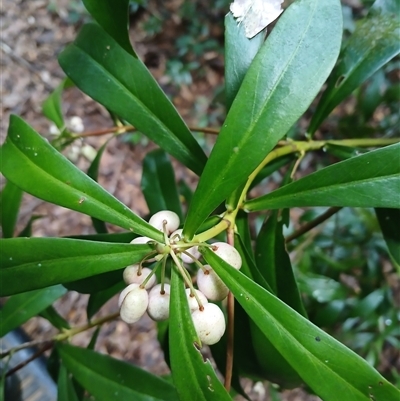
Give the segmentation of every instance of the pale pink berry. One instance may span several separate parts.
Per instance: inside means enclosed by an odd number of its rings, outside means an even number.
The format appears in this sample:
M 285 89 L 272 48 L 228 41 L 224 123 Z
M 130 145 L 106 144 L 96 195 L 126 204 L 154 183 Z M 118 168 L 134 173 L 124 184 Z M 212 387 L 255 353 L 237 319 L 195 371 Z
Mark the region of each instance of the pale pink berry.
M 123 274 L 123 278 L 126 284 L 134 284 L 132 283 L 142 284 L 144 280 L 148 277 L 148 275 L 152 273 L 152 270 L 148 268 L 143 268 L 141 269 L 141 273 L 142 274 L 138 275 L 139 264 L 135 264 L 125 268 Z M 145 289 L 150 290 L 156 282 L 156 276 L 153 274 L 145 286 Z
M 144 289 L 140 288 L 139 284 L 131 284 L 125 289 L 121 293 L 119 298 L 120 314 L 121 319 L 128 323 L 134 323 L 142 317 L 146 311 L 148 305 L 149 299 L 147 291 Z
M 242 264 L 242 260 L 240 255 L 238 251 L 232 246 L 227 243 L 223 242 L 217 242 L 212 244 L 211 250 L 216 254 L 222 259 L 233 267 L 238 270 L 241 268 Z
M 229 292 L 229 289 L 215 272 L 209 264 L 204 266 L 205 271 L 199 269 L 197 273 L 197 285 L 199 289 L 209 300 L 214 301 L 220 301 L 226 298 Z
M 166 226 L 167 234 L 169 234 L 174 231 L 178 228 L 180 223 L 179 216 L 174 212 L 166 210 L 155 213 L 150 219 L 148 223 L 157 229 L 161 231 L 165 230 L 164 229 L 164 221 L 166 221 Z
M 193 246 L 195 247 L 185 248 L 184 247 L 180 250 L 186 252 L 193 256 L 193 258 L 187 255 L 182 252 L 180 255 L 181 258 L 184 263 L 194 263 L 194 259 L 199 259 L 201 255 L 201 254 L 198 249 L 198 246 Z M 182 237 L 182 229 L 177 229 L 179 230 L 175 230 L 170 236 L 170 239 L 176 242 L 180 241 Z
M 156 321 L 160 321 L 168 319 L 169 315 L 170 290 L 170 284 L 164 284 L 164 293 L 161 293 L 161 284 L 156 284 L 149 293 L 149 303 L 147 309 L 148 314 L 150 318 Z
M 195 329 L 198 336 L 202 343 L 209 345 L 215 344 L 220 340 L 224 333 L 226 327 L 224 314 L 218 306 L 209 302 L 208 304 L 204 305 L 204 309 L 199 311 L 199 309 L 192 313 L 192 318 Z
M 187 298 L 190 311 L 193 312 L 198 309 L 199 309 L 199 305 L 196 298 L 193 293 L 192 293 L 190 288 L 188 288 L 184 291 L 186 291 Z M 203 306 L 208 303 L 208 301 L 205 295 L 200 291 L 195 289 L 196 294 L 198 297 Z
M 151 238 L 147 237 L 137 237 L 135 238 L 129 243 L 134 244 L 146 244 L 150 241 L 154 241 Z

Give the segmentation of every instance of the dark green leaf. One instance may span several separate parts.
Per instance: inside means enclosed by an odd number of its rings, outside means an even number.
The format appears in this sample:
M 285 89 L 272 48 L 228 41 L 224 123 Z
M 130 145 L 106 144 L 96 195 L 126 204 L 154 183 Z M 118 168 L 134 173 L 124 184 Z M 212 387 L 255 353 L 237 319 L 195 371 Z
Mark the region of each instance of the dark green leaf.
M 129 16 L 128 9 L 130 0 L 104 0 L 100 1 L 94 0 L 82 0 L 86 8 L 92 16 L 99 24 L 124 50 L 136 57 L 136 55 L 131 45 L 129 37 Z
M 63 118 L 62 105 L 61 98 L 63 90 L 72 86 L 73 86 L 73 82 L 69 78 L 65 78 L 49 96 L 42 104 L 42 111 L 44 115 L 50 120 L 54 122 L 58 129 L 61 130 L 65 128 L 64 117 Z
M 279 218 L 279 211 L 274 211 L 265 221 L 257 237 L 255 255 L 256 262 L 259 269 L 271 287 L 275 295 L 299 313 L 306 317 L 307 315 L 297 285 L 290 259 L 286 250 L 285 241 L 283 234 L 283 223 Z
M 32 216 L 31 216 L 28 222 L 18 235 L 18 237 L 28 237 L 32 236 L 32 228 L 33 222 L 45 216 L 41 215 L 34 215 Z
M 176 401 L 177 395 L 173 386 L 166 381 L 154 375 L 135 366 L 122 361 L 117 360 L 106 355 L 102 355 L 94 351 L 65 344 L 58 344 L 58 349 L 63 362 L 66 367 L 74 376 L 77 381 L 95 397 L 96 401 L 124 400 L 151 401 Z
M 173 168 L 168 156 L 162 149 L 158 149 L 146 154 L 143 163 L 143 170 L 141 184 L 142 191 L 144 195 L 151 215 L 162 210 L 168 210 L 173 211 L 178 214 L 179 217 L 182 221 L 182 214 L 177 187 L 175 181 L 175 177 Z
M 117 283 L 104 290 L 92 293 L 88 301 L 87 308 L 87 316 L 89 320 L 93 317 L 96 312 L 112 297 L 116 294 L 123 290 L 127 286 L 121 279 Z M 120 278 L 123 276 L 120 274 Z
M 241 273 L 223 261 L 213 252 L 205 247 L 201 250 L 207 261 L 228 286 L 244 309 L 272 344 L 298 373 L 311 389 L 325 401 L 336 401 L 339 393 L 342 401 L 348 401 L 395 400 L 400 396 L 400 392 L 374 369 L 367 362 L 282 302 L 277 298 Z
M 122 275 L 122 271 L 111 271 L 103 273 L 94 275 L 82 279 L 69 282 L 62 285 L 70 291 L 74 291 L 85 294 L 93 294 L 105 290 L 121 281 Z
M 142 62 L 124 51 L 112 38 L 97 25 L 89 24 L 83 27 L 74 43 L 68 46 L 59 56 L 59 62 L 66 73 L 82 91 L 131 124 L 159 145 L 165 150 L 197 174 L 201 174 L 206 161 L 206 156 L 177 112 Z
M 0 195 L 0 224 L 2 228 L 3 236 L 5 238 L 10 238 L 14 236 L 14 231 L 23 194 L 22 190 L 11 182 L 7 181 Z
M 361 148 L 357 148 L 344 146 L 333 144 L 327 144 L 327 145 L 324 149 L 327 153 L 331 154 L 336 157 L 343 160 L 351 158 L 360 155 L 360 154 L 368 152 L 368 150 Z
M 59 370 L 58 383 L 58 396 L 57 401 L 79 401 L 78 397 L 76 393 L 71 379 L 67 370 L 64 365 L 61 365 Z
M 104 143 L 98 151 L 95 158 L 94 159 L 88 169 L 87 175 L 95 181 L 97 182 L 98 180 L 98 175 L 101 158 L 108 144 L 108 143 L 112 138 L 109 139 L 109 140 Z M 105 222 L 101 220 L 92 217 L 92 222 L 96 232 L 99 233 L 107 233 L 108 231 Z
M 400 151 L 400 144 L 394 144 L 338 163 L 320 170 L 297 181 L 261 197 L 246 202 L 245 207 L 247 211 L 293 207 L 320 206 L 380 207 L 395 208 L 400 208 L 400 164 L 396 162 Z
M 225 86 L 226 108 L 229 109 L 239 89 L 245 75 L 251 63 L 264 41 L 265 37 L 265 32 L 261 32 L 251 39 L 248 39 L 245 34 L 244 24 L 238 24 L 230 11 L 225 17 Z
M 70 327 L 69 323 L 58 313 L 52 305 L 50 305 L 44 310 L 40 313 L 40 316 L 46 319 L 55 327 L 60 330 L 64 329 L 69 329 Z M 48 289 L 44 289 L 43 291 L 47 290 Z
M 118 233 L 96 234 L 81 235 L 69 236 L 67 238 L 79 239 L 84 240 L 104 242 L 127 243 L 131 242 L 131 241 L 138 236 L 131 232 L 122 232 Z
M 45 309 L 57 299 L 66 293 L 66 291 L 62 286 L 58 285 L 48 288 L 26 292 L 21 294 L 15 295 L 9 298 L 0 311 L 0 319 L 1 323 L 0 328 L 0 337 L 2 337 L 10 331 L 18 327 L 25 322 Z M 7 293 L 7 282 L 2 279 L 1 281 L 2 285 L 1 292 Z M 15 276 L 15 281 L 18 283 L 21 279 Z M 1 265 L 3 268 L 3 263 Z
M 398 271 L 400 274 L 400 213 L 400 209 L 386 209 L 376 208 L 375 210 L 381 229 L 382 233 L 387 245 L 389 253 L 391 256 L 394 264 L 395 264 Z
M 97 274 L 120 269 L 131 264 L 140 262 L 152 249 L 149 245 L 116 244 L 110 243 L 57 238 L 17 238 L 1 240 L 0 267 L 0 296 L 5 296 L 89 277 Z
M 191 203 L 184 231 L 185 238 L 191 239 L 198 227 L 210 213 L 238 187 L 242 185 L 250 175 L 308 107 L 316 95 L 332 69 L 340 49 L 342 29 L 342 13 L 339 0 L 301 0 L 293 3 L 283 14 L 251 64 L 219 135 Z
M 199 341 L 193 325 L 187 301 L 183 280 L 177 271 L 173 268 L 171 274 L 170 322 L 169 327 L 169 345 L 171 369 L 174 383 L 181 401 L 191 400 L 194 396 L 197 401 L 218 401 L 231 400 L 231 398 L 216 375 L 209 360 L 204 361 L 203 357 L 198 348 Z
M 324 119 L 329 115 L 332 110 L 355 90 L 359 86 L 379 69 L 400 52 L 400 44 L 398 31 L 399 27 L 398 19 L 398 15 L 385 14 L 366 18 L 359 22 L 356 29 L 343 49 L 340 56 L 340 61 L 334 70 L 328 81 L 328 85 L 319 103 L 310 123 L 308 133 L 312 136 Z
M 161 241 L 163 240 L 163 234 L 148 224 L 76 167 L 62 155 L 55 150 L 51 145 L 20 118 L 13 115 L 10 120 L 8 135 L 1 149 L 2 155 L 1 172 L 5 177 L 25 191 L 44 200 L 72 209 L 120 226 L 124 228 Z

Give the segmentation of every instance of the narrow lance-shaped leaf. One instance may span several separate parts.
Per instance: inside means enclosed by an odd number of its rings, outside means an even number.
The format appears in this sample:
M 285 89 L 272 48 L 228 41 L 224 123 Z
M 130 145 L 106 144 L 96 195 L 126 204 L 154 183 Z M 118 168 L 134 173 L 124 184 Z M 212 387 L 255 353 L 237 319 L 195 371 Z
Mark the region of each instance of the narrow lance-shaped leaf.
M 399 195 L 400 191 L 400 163 L 396 162 L 400 153 L 400 143 L 357 156 L 338 163 L 311 174 L 295 182 L 261 197 L 246 202 L 245 207 L 247 211 L 293 207 L 324 206 L 375 207 L 400 208 L 400 203 Z
M 146 67 L 138 58 L 134 57 L 121 48 L 116 41 L 97 25 L 88 24 L 83 27 L 74 43 L 68 46 L 59 56 L 59 63 L 66 73 L 82 91 L 131 124 L 155 142 L 161 147 L 197 174 L 201 174 L 206 161 L 205 154 L 172 104 L 163 92 Z
M 94 159 L 88 169 L 87 174 L 92 179 L 97 182 L 98 180 L 98 176 L 101 158 L 108 144 L 108 143 L 112 138 L 109 139 L 109 140 L 104 143 L 98 151 L 95 158 Z M 105 222 L 101 220 L 92 217 L 92 223 L 94 228 L 97 233 L 107 233 L 108 231 Z
M 42 112 L 49 120 L 53 121 L 58 129 L 61 130 L 65 128 L 64 118 L 63 116 L 61 99 L 63 90 L 72 86 L 73 86 L 73 82 L 69 78 L 65 78 L 58 86 L 48 97 L 42 104 Z
M 150 213 L 153 214 L 162 210 L 168 210 L 173 211 L 178 214 L 179 217 L 182 221 L 182 213 L 179 198 L 178 190 L 176 185 L 174 171 L 168 155 L 161 149 L 157 149 L 147 154 L 143 161 L 143 170 L 141 182 L 141 187 L 147 203 Z
M 400 209 L 385 209 L 377 208 L 375 210 L 381 229 L 382 233 L 387 245 L 390 254 L 399 274 L 400 274 L 400 229 L 399 231 L 400 223 Z
M 277 296 L 288 305 L 304 316 L 307 316 L 296 281 L 290 259 L 285 246 L 285 240 L 283 234 L 283 222 L 279 220 L 277 211 L 274 211 L 265 221 L 257 237 L 255 255 L 257 266 Z
M 251 63 L 264 41 L 265 37 L 265 33 L 261 32 L 251 39 L 246 38 L 244 25 L 237 22 L 230 11 L 225 17 L 225 85 L 226 107 L 228 111 L 238 91 L 246 73 Z
M 160 241 L 163 239 L 162 233 L 152 227 L 80 170 L 56 150 L 43 138 L 21 119 L 13 115 L 10 119 L 8 134 L 6 140 L 1 148 L 2 160 L 0 167 L 1 173 L 9 180 L 25 191 L 39 198 L 97 218 Z
M 356 29 L 341 52 L 339 65 L 337 65 L 328 81 L 328 85 L 319 103 L 310 123 L 308 133 L 312 135 L 323 121 L 335 107 L 354 91 L 359 86 L 390 60 L 400 52 L 398 9 L 396 14 L 387 13 L 380 15 L 369 16 L 360 21 Z
M 4 238 L 8 238 L 13 237 L 15 227 L 22 198 L 23 192 L 19 187 L 12 183 L 13 182 L 8 181 L 3 188 L 0 195 L 0 224 L 2 228 Z
M 336 401 L 339 393 L 342 401 L 369 401 L 373 398 L 380 401 L 395 400 L 400 396 L 400 392 L 363 359 L 352 351 L 296 312 L 270 293 L 255 283 L 240 272 L 229 265 L 207 248 L 202 248 L 202 252 L 209 264 L 213 266 L 216 272 L 228 286 L 244 309 L 264 334 L 297 372 L 311 389 L 325 401 Z
M 177 397 L 176 391 L 172 385 L 163 379 L 133 365 L 113 358 L 107 355 L 103 355 L 91 350 L 64 344 L 58 344 L 57 347 L 63 363 L 66 367 L 74 376 L 77 381 L 92 395 L 99 401 L 122 400 L 153 401 L 176 401 Z
M 106 272 L 120 269 L 131 264 L 140 262 L 153 249 L 148 245 L 120 244 L 57 238 L 15 238 L 1 240 L 0 267 L 0 296 L 5 296 L 76 280 Z
M 300 0 L 293 3 L 283 14 L 253 61 L 246 75 L 224 123 L 193 198 L 184 229 L 185 238 L 191 239 L 198 227 L 207 216 L 238 187 L 244 183 L 249 176 L 308 107 L 318 92 L 333 67 L 339 52 L 342 32 L 342 14 L 339 0 Z
M 14 295 L 7 300 L 0 311 L 0 319 L 1 323 L 0 328 L 0 337 L 2 337 L 10 331 L 18 327 L 34 316 L 35 316 L 45 309 L 60 297 L 66 293 L 66 289 L 60 285 L 56 285 L 48 288 L 26 292 L 22 294 Z
M 169 345 L 171 369 L 175 385 L 181 401 L 191 400 L 195 395 L 196 401 L 220 401 L 231 400 L 231 398 L 216 375 L 214 370 L 209 360 L 204 361 L 202 355 L 195 344 L 199 342 L 193 325 L 182 278 L 173 268 L 171 274 L 170 322 L 169 327 Z
M 57 401 L 79 401 L 79 400 L 74 388 L 73 383 L 65 366 L 61 364 L 58 377 L 58 388 L 57 386 L 58 394 Z
M 116 40 L 123 49 L 134 56 L 137 57 L 130 42 L 129 35 L 129 14 L 128 9 L 130 0 L 103 0 L 100 2 L 96 0 L 82 0 L 86 8 L 92 16 L 107 33 Z

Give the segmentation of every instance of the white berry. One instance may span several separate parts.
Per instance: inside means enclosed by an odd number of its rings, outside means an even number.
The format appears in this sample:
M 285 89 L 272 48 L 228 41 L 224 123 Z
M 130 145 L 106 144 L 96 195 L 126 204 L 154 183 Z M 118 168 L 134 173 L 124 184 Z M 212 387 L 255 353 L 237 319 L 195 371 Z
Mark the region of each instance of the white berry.
M 149 303 L 147 309 L 148 314 L 150 318 L 156 321 L 160 321 L 168 319 L 169 315 L 170 290 L 170 284 L 164 284 L 164 294 L 161 293 L 161 284 L 157 284 L 149 293 Z
M 199 259 L 201 255 L 201 254 L 198 249 L 198 245 L 193 247 L 187 248 L 182 248 L 181 250 L 186 252 L 193 256 L 193 258 L 190 257 L 183 253 L 180 254 L 181 258 L 184 263 L 194 263 L 194 259 L 192 258 Z M 174 241 L 175 242 L 180 241 L 182 237 L 182 233 L 183 229 L 179 229 L 175 231 L 170 235 L 170 239 Z
M 232 246 L 227 243 L 223 242 L 217 242 L 212 244 L 211 250 L 216 254 L 222 259 L 236 269 L 240 269 L 242 265 L 242 260 L 240 255 L 238 251 Z
M 154 241 L 151 238 L 147 237 L 137 237 L 135 238 L 129 243 L 134 244 L 146 244 L 150 241 Z
M 202 343 L 209 345 L 215 344 L 220 340 L 224 333 L 226 328 L 224 315 L 220 308 L 216 304 L 209 303 L 204 305 L 204 309 L 199 311 L 199 309 L 192 313 L 192 320 L 198 336 Z
M 179 227 L 180 222 L 179 217 L 176 213 L 171 211 L 165 210 L 166 211 L 161 211 L 156 213 L 150 218 L 149 223 L 151 225 L 157 229 L 161 231 L 163 231 L 163 226 L 165 220 L 166 222 L 166 229 L 168 234 L 169 234 L 174 231 Z
M 144 280 L 148 277 L 148 275 L 152 273 L 152 270 L 148 268 L 143 268 L 141 269 L 141 273 L 142 274 L 138 275 L 139 264 L 135 264 L 125 268 L 123 274 L 123 278 L 126 284 L 134 284 L 132 283 L 142 284 Z M 156 282 L 156 276 L 152 275 L 148 282 L 146 284 L 144 288 L 148 290 L 153 287 L 153 286 Z
M 185 289 L 190 311 L 193 312 L 199 309 L 199 305 L 196 298 L 194 294 L 192 294 L 190 288 Z M 196 294 L 201 302 L 203 306 L 208 303 L 208 301 L 206 297 L 201 291 L 197 290 L 195 290 Z
M 147 291 L 144 289 L 140 288 L 139 284 L 131 284 L 121 292 L 119 300 L 120 311 L 120 315 L 121 319 L 128 323 L 134 323 L 142 317 L 146 311 L 148 305 L 149 299 Z
M 229 289 L 211 267 L 209 264 L 204 266 L 205 271 L 199 269 L 197 273 L 197 285 L 199 289 L 209 300 L 214 301 L 220 301 L 226 298 L 229 292 Z

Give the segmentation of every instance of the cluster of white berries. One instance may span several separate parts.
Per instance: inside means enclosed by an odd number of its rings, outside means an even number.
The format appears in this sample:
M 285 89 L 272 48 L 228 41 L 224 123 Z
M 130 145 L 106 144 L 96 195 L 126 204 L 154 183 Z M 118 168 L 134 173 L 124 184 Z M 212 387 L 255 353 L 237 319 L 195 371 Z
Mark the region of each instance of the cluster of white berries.
M 194 326 L 198 336 L 202 343 L 212 345 L 219 341 L 225 331 L 226 326 L 223 311 L 216 305 L 207 301 L 221 301 L 228 295 L 229 289 L 218 276 L 210 265 L 203 265 L 198 261 L 201 256 L 197 245 L 182 242 L 182 229 L 178 229 L 180 223 L 178 215 L 171 211 L 162 211 L 153 215 L 149 220 L 149 224 L 163 232 L 166 240 L 165 246 L 157 246 L 156 250 L 168 248 L 168 253 L 159 252 L 157 256 L 152 259 L 146 257 L 144 261 L 158 261 L 164 270 L 166 257 L 171 255 L 176 266 L 187 284 L 186 294 Z M 139 320 L 146 311 L 151 318 L 156 321 L 166 320 L 169 316 L 170 286 L 162 280 L 162 284 L 156 284 L 155 268 L 151 270 L 140 263 L 127 267 L 123 273 L 124 280 L 128 285 L 121 293 L 119 298 L 120 316 L 126 323 L 133 323 Z M 240 255 L 235 248 L 224 242 L 216 242 L 208 246 L 222 259 L 236 269 L 240 269 L 242 262 Z M 197 274 L 197 289 L 195 289 L 182 262 L 189 264 L 196 263 L 199 267 Z M 147 237 L 138 237 L 130 242 L 136 244 L 142 244 L 155 241 Z M 153 252 L 147 256 L 153 256 L 158 252 Z

